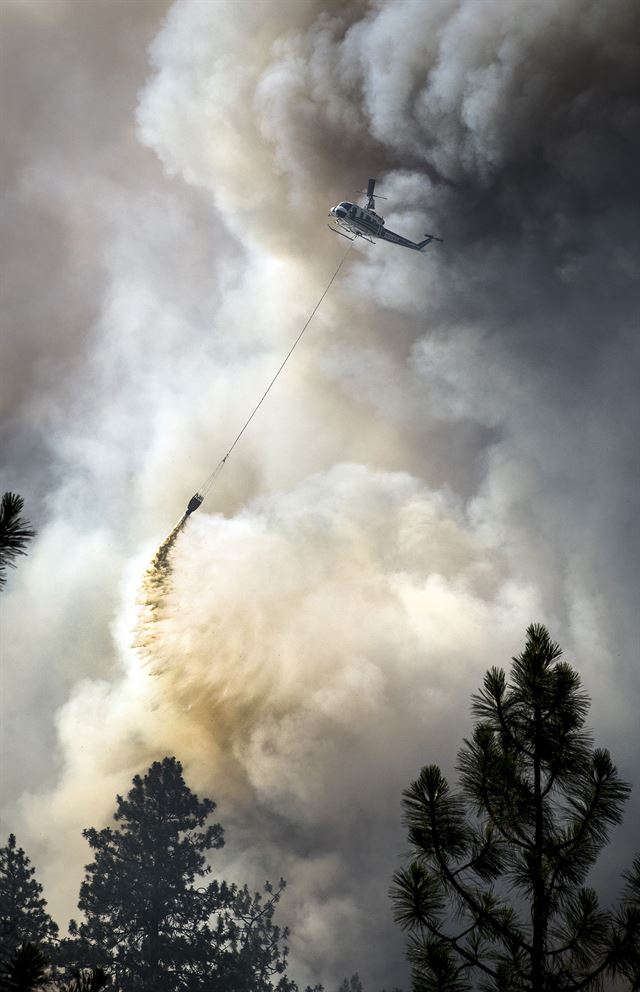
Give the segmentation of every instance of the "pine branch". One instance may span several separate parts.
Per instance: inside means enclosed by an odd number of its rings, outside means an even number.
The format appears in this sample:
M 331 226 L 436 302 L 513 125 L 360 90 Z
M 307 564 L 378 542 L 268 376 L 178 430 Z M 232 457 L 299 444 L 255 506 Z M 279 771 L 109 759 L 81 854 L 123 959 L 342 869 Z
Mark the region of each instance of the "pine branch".
M 475 918 L 486 925 L 489 932 L 496 931 L 501 934 L 508 944 L 514 944 L 522 949 L 531 950 L 521 935 L 504 925 L 481 905 L 465 887 L 460 884 L 449 868 L 447 860 L 440 846 L 435 824 L 434 803 L 430 804 L 429 814 L 432 820 L 432 830 L 434 834 L 434 853 L 440 870 L 453 889 L 467 906 Z
M 11 492 L 4 493 L 0 502 L 0 589 L 6 584 L 6 567 L 15 567 L 17 557 L 27 554 L 27 546 L 34 537 L 36 532 L 26 520 L 21 516 L 24 505 L 23 497 Z

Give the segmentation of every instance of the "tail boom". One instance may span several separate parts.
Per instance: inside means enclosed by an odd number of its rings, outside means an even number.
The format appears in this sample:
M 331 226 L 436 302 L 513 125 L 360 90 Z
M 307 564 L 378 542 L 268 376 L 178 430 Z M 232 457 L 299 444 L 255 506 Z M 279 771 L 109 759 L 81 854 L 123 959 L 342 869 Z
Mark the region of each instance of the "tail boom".
M 443 240 L 432 235 L 425 235 L 425 239 L 417 243 L 411 241 L 385 228 L 379 236 L 392 243 L 418 251 L 424 251 L 429 244 L 433 241 L 441 242 Z

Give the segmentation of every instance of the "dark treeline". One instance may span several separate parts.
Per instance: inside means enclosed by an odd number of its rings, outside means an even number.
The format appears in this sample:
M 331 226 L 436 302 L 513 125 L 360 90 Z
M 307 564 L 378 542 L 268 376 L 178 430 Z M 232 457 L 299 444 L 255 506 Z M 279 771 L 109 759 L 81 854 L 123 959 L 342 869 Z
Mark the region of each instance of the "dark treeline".
M 211 821 L 216 805 L 211 799 L 199 799 L 186 785 L 179 760 L 170 756 L 152 765 L 144 776 L 136 776 L 127 797 L 116 796 L 115 827 L 83 831 L 93 855 L 80 888 L 78 907 L 84 918 L 70 921 L 67 937 L 60 938 L 57 924 L 50 918 L 34 868 L 12 834 L 0 854 L 0 989 L 54 988 L 71 992 L 104 987 L 129 992 L 272 992 L 297 992 L 299 986 L 287 976 L 288 930 L 276 924 L 275 911 L 286 885 L 283 879 L 274 885 L 266 881 L 263 892 L 253 893 L 247 887 L 213 879 L 206 855 L 224 846 L 223 826 Z M 346 992 L 363 992 L 357 974 L 345 986 Z

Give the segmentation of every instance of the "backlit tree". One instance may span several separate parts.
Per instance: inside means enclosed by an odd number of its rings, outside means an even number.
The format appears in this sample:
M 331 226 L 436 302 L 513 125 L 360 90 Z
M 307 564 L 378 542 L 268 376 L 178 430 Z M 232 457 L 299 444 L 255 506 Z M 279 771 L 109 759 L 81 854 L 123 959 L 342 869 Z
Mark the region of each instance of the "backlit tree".
M 223 846 L 223 827 L 208 822 L 216 804 L 209 799 L 200 800 L 185 784 L 180 763 L 169 757 L 153 764 L 144 777 L 136 776 L 127 798 L 117 796 L 116 828 L 83 831 L 95 855 L 80 890 L 79 908 L 85 915 L 85 921 L 70 926 L 71 940 L 62 948 L 67 960 L 110 968 L 117 987 L 127 992 L 254 992 L 272 989 L 275 981 L 282 992 L 296 988 L 286 977 L 286 931 L 276 926 L 273 917 L 284 883 L 275 888 L 267 885 L 265 898 L 219 880 L 206 881 L 211 869 L 206 860 L 205 853 Z
M 29 942 L 46 945 L 55 939 L 59 929 L 46 911 L 46 901 L 42 895 L 42 885 L 35 879 L 35 871 L 23 849 L 17 846 L 15 835 L 10 833 L 6 847 L 0 848 L 0 959 L 8 959 L 21 944 Z
M 617 824 L 630 789 L 620 779 L 608 751 L 596 748 L 584 726 L 589 704 L 577 673 L 560 658 L 561 652 L 542 625 L 528 627 L 525 650 L 514 660 L 510 679 L 496 667 L 487 672 L 481 691 L 473 697 L 472 710 L 477 719 L 472 739 L 466 740 L 458 755 L 460 791 L 452 791 L 437 766 L 427 766 L 404 794 L 404 815 L 411 847 L 411 862 L 394 876 L 392 891 L 396 921 L 409 932 L 409 954 L 413 967 L 413 987 L 418 991 L 461 992 L 472 989 L 506 992 L 566 992 L 598 988 L 604 976 L 627 978 L 634 990 L 640 988 L 640 858 L 628 873 L 620 907 L 612 912 L 603 908 L 587 882 L 588 872 L 608 838 L 610 826 Z

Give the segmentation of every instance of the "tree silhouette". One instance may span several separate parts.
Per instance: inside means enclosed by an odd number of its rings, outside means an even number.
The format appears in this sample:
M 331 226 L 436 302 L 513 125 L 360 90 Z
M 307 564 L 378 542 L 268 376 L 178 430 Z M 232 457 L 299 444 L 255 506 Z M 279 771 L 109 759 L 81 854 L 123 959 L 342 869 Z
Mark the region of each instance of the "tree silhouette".
M 618 822 L 630 788 L 621 781 L 607 751 L 595 748 L 584 726 L 589 704 L 576 671 L 560 660 L 561 652 L 542 625 L 529 626 L 524 651 L 514 660 L 509 683 L 503 671 L 492 667 L 471 707 L 478 720 L 471 740 L 466 740 L 458 755 L 461 792 L 453 792 L 437 766 L 427 766 L 404 794 L 403 807 L 412 853 L 410 864 L 395 874 L 391 889 L 396 921 L 409 932 L 414 989 L 422 991 L 463 992 L 472 988 L 500 992 L 571 992 L 598 988 L 604 976 L 621 976 L 640 988 L 640 858 L 627 875 L 621 906 L 614 912 L 601 908 L 594 890 L 584 885 L 588 872 L 608 838 L 609 827 Z
M 46 957 L 34 943 L 26 942 L 16 949 L 9 958 L 0 965 L 0 992 L 34 992 L 39 989 L 44 989 L 47 978 L 48 964 Z
M 80 889 L 79 908 L 86 914 L 86 921 L 77 926 L 72 920 L 70 935 L 79 938 L 79 951 L 88 963 L 107 966 L 113 961 L 119 982 L 132 991 L 188 988 L 191 969 L 202 955 L 203 928 L 211 913 L 218 909 L 225 896 L 215 883 L 196 889 L 192 883 L 210 873 L 203 852 L 223 846 L 223 831 L 219 824 L 203 825 L 216 807 L 210 799 L 199 800 L 185 785 L 180 764 L 174 757 L 153 764 L 143 779 L 137 775 L 126 799 L 118 795 L 114 818 L 120 828 L 82 831 L 96 856 Z
M 24 502 L 21 496 L 11 492 L 5 492 L 0 502 L 0 590 L 4 587 L 6 580 L 6 571 L 8 567 L 15 567 L 15 560 L 18 556 L 26 554 L 26 547 L 35 535 L 35 531 L 27 521 L 23 519 L 22 514 Z
M 296 988 L 286 977 L 286 933 L 274 924 L 273 915 L 285 883 L 275 889 L 267 883 L 265 899 L 222 881 L 203 881 L 210 872 L 204 853 L 223 847 L 223 830 L 219 824 L 206 824 L 216 805 L 209 799 L 199 800 L 185 784 L 180 763 L 172 756 L 152 764 L 144 778 L 136 776 L 127 798 L 117 797 L 116 828 L 88 829 L 83 832 L 94 853 L 94 861 L 87 867 L 78 905 L 86 921 L 70 925 L 71 940 L 63 942 L 62 955 L 69 960 L 113 969 L 116 985 L 130 992 L 260 992 L 271 988 L 273 978 L 282 992 Z
M 50 963 L 40 947 L 27 941 L 16 949 L 10 957 L 0 964 L 0 992 L 34 992 L 45 989 L 49 992 L 101 992 L 111 984 L 109 976 L 101 968 L 89 969 L 76 969 L 72 974 L 70 982 L 61 984 L 52 980 L 50 973 Z
M 100 968 L 89 969 L 76 969 L 72 974 L 70 983 L 59 986 L 61 992 L 100 992 L 111 985 L 111 979 L 104 970 Z
M 46 944 L 56 938 L 59 929 L 46 911 L 46 901 L 42 896 L 42 886 L 35 878 L 35 871 L 23 849 L 17 847 L 15 835 L 10 834 L 7 845 L 0 849 L 0 957 L 7 958 L 23 943 L 29 942 Z
M 279 992 L 297 992 L 297 985 L 286 976 L 288 952 L 287 942 L 289 930 L 274 923 L 275 909 L 287 884 L 281 878 L 276 888 L 267 881 L 264 887 L 265 897 L 260 893 L 252 894 L 246 885 L 242 887 L 228 886 L 229 900 L 223 912 L 218 915 L 215 952 L 208 963 L 208 979 L 213 979 L 216 989 L 232 992 L 272 992 L 274 979 Z
M 349 980 L 346 975 L 339 988 L 338 992 L 363 992 L 363 986 L 358 973 L 354 973 Z

